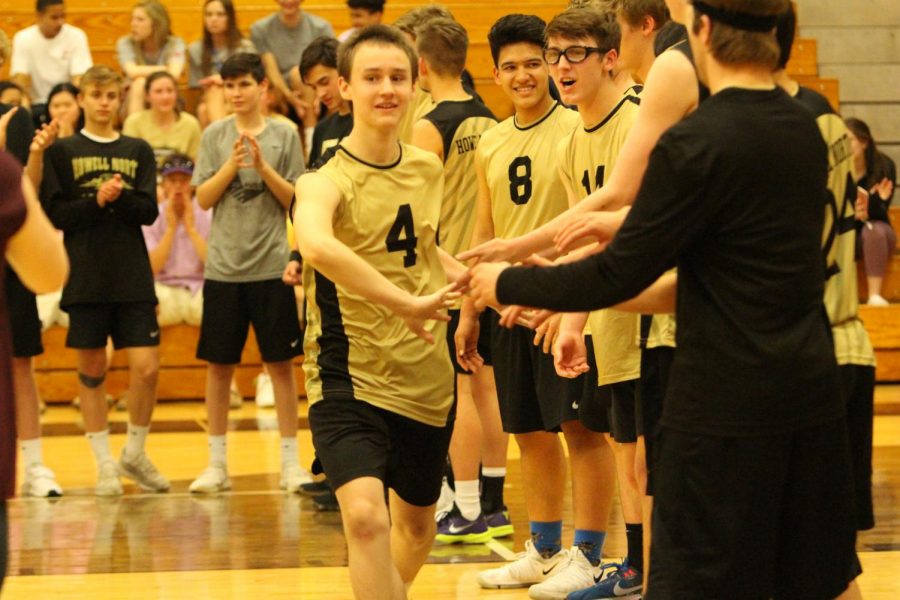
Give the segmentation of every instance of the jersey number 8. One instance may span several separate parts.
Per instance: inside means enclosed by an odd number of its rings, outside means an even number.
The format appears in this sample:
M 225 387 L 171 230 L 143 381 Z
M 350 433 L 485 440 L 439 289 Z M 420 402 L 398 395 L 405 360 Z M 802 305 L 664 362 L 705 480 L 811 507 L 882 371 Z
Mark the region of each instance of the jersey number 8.
M 413 218 L 411 208 L 409 204 L 404 204 L 399 206 L 396 218 L 388 233 L 386 240 L 386 244 L 388 252 L 405 252 L 404 259 L 404 267 L 408 268 L 414 266 L 417 261 L 416 247 L 418 239 L 415 235 Z M 405 238 L 400 237 L 405 234 Z
M 510 196 L 513 203 L 517 205 L 524 205 L 530 200 L 533 192 L 533 187 L 531 178 L 532 172 L 532 163 L 530 157 L 526 156 L 516 157 L 510 164 L 508 171 L 510 183 Z

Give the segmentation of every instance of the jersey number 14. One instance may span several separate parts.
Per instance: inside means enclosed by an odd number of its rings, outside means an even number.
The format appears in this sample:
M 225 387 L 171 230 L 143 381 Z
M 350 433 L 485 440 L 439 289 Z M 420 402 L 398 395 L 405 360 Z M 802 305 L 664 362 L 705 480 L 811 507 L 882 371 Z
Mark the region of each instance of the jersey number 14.
M 418 239 L 415 235 L 413 218 L 411 208 L 409 204 L 404 204 L 399 206 L 396 218 L 388 233 L 386 240 L 386 244 L 388 252 L 404 252 L 404 267 L 408 268 L 414 266 L 417 261 L 417 257 L 416 250 Z

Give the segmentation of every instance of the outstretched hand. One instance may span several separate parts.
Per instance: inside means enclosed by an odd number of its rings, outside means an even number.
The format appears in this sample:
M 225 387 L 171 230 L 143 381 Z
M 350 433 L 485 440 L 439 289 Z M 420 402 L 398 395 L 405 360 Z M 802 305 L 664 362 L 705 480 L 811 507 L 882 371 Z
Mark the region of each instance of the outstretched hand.
M 564 253 L 572 250 L 582 244 L 584 240 L 591 240 L 603 243 L 611 241 L 617 231 L 620 220 L 615 213 L 594 211 L 586 214 L 574 215 L 567 220 L 554 239 L 554 243 L 557 250 Z
M 431 294 L 420 296 L 412 296 L 407 305 L 398 313 L 404 320 L 408 328 L 419 337 L 431 344 L 435 344 L 435 337 L 424 327 L 427 321 L 449 321 L 450 317 L 446 312 L 460 297 L 457 283 L 451 283 Z
M 553 347 L 554 365 L 558 376 L 566 378 L 575 378 L 589 371 L 584 335 L 580 332 L 563 330 L 559 332 Z
M 516 262 L 526 257 L 521 252 L 514 240 L 510 240 L 498 238 L 494 238 L 466 251 L 460 253 L 456 258 L 463 262 L 474 261 L 474 265 L 484 262 Z
M 501 273 L 511 265 L 502 262 L 500 263 L 481 263 L 475 266 L 472 270 L 472 275 L 469 285 L 469 295 L 473 300 L 478 309 L 482 310 L 489 306 L 496 307 L 500 307 L 496 294 L 497 282 Z

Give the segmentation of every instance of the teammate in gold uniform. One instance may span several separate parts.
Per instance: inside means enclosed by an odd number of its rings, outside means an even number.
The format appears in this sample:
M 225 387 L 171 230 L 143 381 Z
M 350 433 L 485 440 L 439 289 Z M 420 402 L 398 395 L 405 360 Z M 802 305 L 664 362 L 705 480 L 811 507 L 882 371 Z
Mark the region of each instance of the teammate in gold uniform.
M 468 248 L 475 222 L 477 183 L 474 168 L 475 152 L 482 134 L 496 124 L 496 119 L 488 108 L 464 89 L 460 78 L 466 62 L 468 39 L 467 31 L 453 19 L 436 17 L 417 29 L 416 44 L 419 57 L 419 84 L 430 90 L 437 106 L 414 125 L 413 144 L 432 152 L 443 159 L 445 182 L 439 230 L 440 247 L 453 255 Z M 501 425 L 490 350 L 490 315 L 485 311 L 481 320 L 480 353 L 485 362 L 477 372 L 468 372 L 454 361 L 457 377 L 457 407 L 456 424 L 450 446 L 450 460 L 453 471 L 454 504 L 447 507 L 439 506 L 437 540 L 444 543 L 483 543 L 494 537 L 509 536 L 514 532 L 505 509 L 503 496 L 508 438 Z M 447 337 L 452 356 L 456 356 L 454 338 L 459 320 L 459 308 L 453 307 Z M 480 466 L 484 475 L 483 484 L 479 477 Z
M 796 16 L 792 8 L 779 22 L 777 31 L 781 54 L 780 70 L 776 73 L 777 83 L 814 114 L 829 151 L 829 203 L 826 209 L 824 244 L 826 251 L 826 268 L 825 305 L 831 325 L 836 358 L 839 366 L 842 390 L 847 408 L 847 421 L 852 460 L 858 530 L 866 530 L 874 527 L 872 496 L 872 432 L 874 413 L 875 355 L 866 330 L 858 314 L 859 299 L 855 256 L 857 211 L 864 212 L 864 206 L 857 207 L 857 190 L 852 170 L 853 161 L 847 127 L 825 98 L 817 92 L 801 86 L 789 77 L 785 68 L 789 60 L 796 27 Z
M 373 589 L 382 597 L 403 598 L 430 550 L 434 535 L 434 512 L 452 426 L 453 374 L 445 339 L 445 307 L 456 299 L 443 271 L 446 267 L 454 278 L 463 274 L 463 267 L 437 248 L 436 237 L 443 186 L 441 162 L 432 154 L 398 142 L 398 127 L 412 95 L 416 69 L 414 52 L 393 28 L 377 25 L 362 29 L 341 46 L 338 63 L 342 96 L 354 105 L 354 128 L 324 167 L 297 180 L 295 220 L 299 249 L 304 258 L 304 286 L 308 304 L 304 370 L 310 406 L 309 417 L 315 450 L 341 505 L 352 586 L 357 597 L 370 597 Z M 384 501 L 385 488 L 390 488 L 390 515 Z

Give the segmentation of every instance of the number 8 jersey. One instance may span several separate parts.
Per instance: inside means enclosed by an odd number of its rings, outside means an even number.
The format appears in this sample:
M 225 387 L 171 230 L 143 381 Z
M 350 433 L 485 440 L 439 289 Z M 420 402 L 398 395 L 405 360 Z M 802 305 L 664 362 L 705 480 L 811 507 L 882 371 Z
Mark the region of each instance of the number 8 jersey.
M 546 114 L 532 124 L 520 126 L 513 115 L 483 134 L 475 158 L 481 162 L 490 192 L 495 237 L 507 239 L 527 234 L 568 209 L 568 201 L 565 190 L 559 182 L 557 148 L 559 141 L 581 123 L 578 113 L 567 109 L 555 102 Z
M 303 266 L 303 283 L 307 301 L 304 370 L 309 403 L 324 399 L 359 400 L 431 426 L 444 426 L 452 403 L 454 374 L 446 341 L 446 322 L 429 321 L 425 327 L 437 341 L 432 346 L 412 333 L 401 318 L 385 308 L 334 284 L 307 264 Z M 435 241 L 443 192 L 443 165 L 435 154 L 401 143 L 399 159 L 392 165 L 372 165 L 356 157 L 340 145 L 318 173 L 330 179 L 342 196 L 333 218 L 334 236 L 401 289 L 418 296 L 433 293 L 447 284 Z

